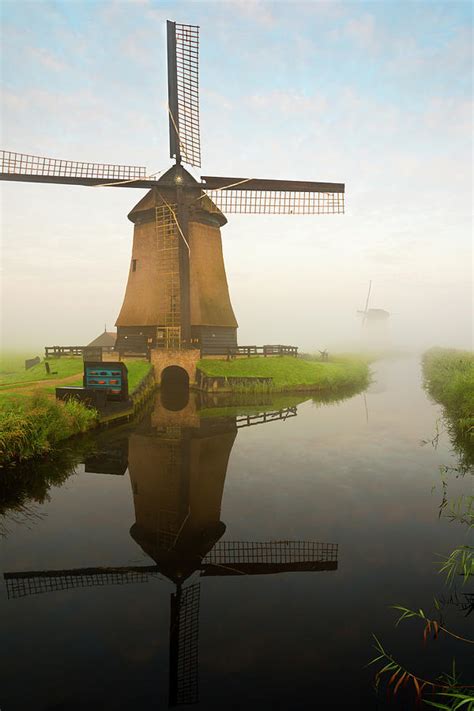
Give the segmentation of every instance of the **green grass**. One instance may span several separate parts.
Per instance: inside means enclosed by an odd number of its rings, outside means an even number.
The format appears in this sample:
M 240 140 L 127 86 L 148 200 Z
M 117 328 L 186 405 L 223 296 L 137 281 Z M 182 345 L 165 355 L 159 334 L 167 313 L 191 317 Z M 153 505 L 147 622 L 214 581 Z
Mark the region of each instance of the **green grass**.
M 37 356 L 42 356 L 42 350 L 40 347 L 38 350 L 32 349 L 28 351 L 18 351 L 8 350 L 0 351 L 0 377 L 15 372 L 24 370 L 24 364 L 26 359 L 33 358 Z
M 0 465 L 28 459 L 50 452 L 58 442 L 92 428 L 98 423 L 98 414 L 77 401 L 71 400 L 65 403 L 55 401 L 55 385 L 42 383 L 44 378 L 39 366 L 35 366 L 37 378 L 11 385 L 12 389 L 0 388 Z M 54 362 L 59 374 L 55 378 L 66 377 L 77 374 L 78 378 L 67 382 L 68 386 L 82 386 L 83 363 L 81 359 L 61 359 Z M 131 395 L 153 366 L 147 361 L 129 360 L 125 361 L 128 369 L 129 391 Z M 15 378 L 26 373 L 11 373 Z M 33 393 L 27 391 L 35 386 Z
M 82 358 L 62 358 L 58 359 L 48 359 L 51 374 L 47 374 L 44 361 L 26 371 L 22 362 L 22 367 L 0 375 L 0 386 L 5 386 L 10 387 L 17 384 L 21 386 L 27 385 L 33 382 L 39 382 L 43 380 L 59 379 L 82 373 L 83 369 L 83 362 Z
M 335 359 L 329 362 L 318 362 L 284 356 L 286 357 L 257 357 L 237 359 L 231 361 L 211 360 L 203 359 L 198 362 L 198 367 L 207 376 L 244 378 L 249 377 L 273 378 L 273 391 L 309 390 L 314 391 L 328 392 L 353 388 L 364 389 L 369 383 L 369 373 L 368 364 L 362 359 L 348 356 L 339 360 Z
M 433 348 L 426 352 L 422 358 L 422 365 L 425 389 L 432 398 L 444 407 L 445 420 L 451 435 L 454 447 L 460 456 L 460 462 L 463 468 L 470 468 L 474 466 L 474 352 L 449 349 Z
M 130 395 L 136 389 L 142 380 L 150 371 L 152 367 L 148 361 L 126 360 L 122 362 L 126 364 L 128 372 L 128 385 Z M 82 386 L 83 379 L 82 378 L 82 369 L 81 367 L 80 377 L 76 380 L 71 381 L 68 385 L 75 386 Z M 55 386 L 52 386 L 44 389 L 54 393 L 55 391 Z
M 82 404 L 76 401 L 71 401 L 64 403 L 50 400 L 43 392 L 21 402 L 16 401 L 4 406 L 0 412 L 0 464 L 2 465 L 31 458 L 49 452 L 57 442 L 86 431 L 96 425 L 98 418 L 97 412 L 87 408 Z
M 434 348 L 424 353 L 422 361 L 425 387 L 431 397 L 444 406 L 448 415 L 455 421 L 457 426 L 466 434 L 474 435 L 474 353 L 466 351 Z
M 145 376 L 149 373 L 152 368 L 151 364 L 147 361 L 131 360 L 124 360 L 128 370 L 128 376 L 129 392 L 132 393 L 138 386 Z
M 49 395 L 54 394 L 56 386 L 49 383 L 44 385 L 39 381 L 46 380 L 57 380 L 77 375 L 77 378 L 72 379 L 66 384 L 73 386 L 82 385 L 82 375 L 84 368 L 83 358 L 58 358 L 48 360 L 52 371 L 57 371 L 55 375 L 46 373 L 43 361 L 28 370 L 18 370 L 0 375 L 0 403 L 21 395 L 22 388 L 31 389 L 36 383 L 39 389 Z M 133 360 L 125 360 L 128 371 L 128 387 L 131 394 L 151 369 L 149 361 Z M 11 392 L 10 388 L 15 388 L 15 394 Z

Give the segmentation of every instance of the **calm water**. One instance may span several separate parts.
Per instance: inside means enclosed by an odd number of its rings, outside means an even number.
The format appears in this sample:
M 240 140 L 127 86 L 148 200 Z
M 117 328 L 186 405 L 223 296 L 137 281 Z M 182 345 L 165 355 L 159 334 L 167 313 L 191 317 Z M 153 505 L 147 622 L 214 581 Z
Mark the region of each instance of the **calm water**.
M 166 709 L 172 703 L 196 702 L 201 709 L 277 709 L 386 708 L 386 696 L 373 694 L 373 671 L 364 667 L 375 654 L 371 648 L 373 631 L 399 660 L 422 676 L 448 669 L 453 655 L 467 668 L 465 647 L 442 640 L 423 645 L 420 627 L 415 623 L 395 628 L 390 603 L 429 608 L 434 595 L 447 596 L 442 577 L 436 572 L 436 559 L 466 540 L 463 528 L 437 515 L 442 496 L 439 466 L 457 463 L 443 434 L 436 448 L 419 442 L 434 436 L 441 410 L 422 393 L 418 361 L 406 359 L 375 364 L 375 381 L 366 394 L 329 406 L 297 397 L 279 419 L 245 418 L 246 409 L 220 411 L 221 418 L 199 409 L 193 399 L 180 411 L 165 409 L 159 397 L 140 423 L 99 434 L 85 445 L 82 460 L 61 485 L 52 485 L 43 504 L 26 498 L 22 511 L 7 509 L 2 522 L 0 593 L 1 664 L 0 709 Z M 445 614 L 455 630 L 468 634 L 473 625 L 454 605 L 446 605 Z M 451 473 L 447 490 L 452 498 L 467 490 L 468 481 Z M 254 415 L 269 406 L 248 410 Z M 400 707 L 413 708 L 407 698 Z

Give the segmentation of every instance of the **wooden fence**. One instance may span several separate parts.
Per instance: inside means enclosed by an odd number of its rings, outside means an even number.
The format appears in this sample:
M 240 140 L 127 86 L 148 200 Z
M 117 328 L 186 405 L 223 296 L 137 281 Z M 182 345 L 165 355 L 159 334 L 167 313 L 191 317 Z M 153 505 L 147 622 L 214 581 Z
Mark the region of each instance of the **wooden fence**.
M 227 349 L 227 354 L 228 360 L 240 356 L 246 356 L 250 358 L 251 356 L 262 355 L 265 357 L 270 356 L 285 356 L 298 357 L 298 347 L 282 345 L 270 345 L 256 346 L 252 346 L 239 346 Z
M 76 356 L 83 356 L 86 352 L 88 360 L 101 360 L 104 355 L 115 352 L 113 348 L 109 346 L 99 346 L 95 347 L 83 346 L 53 346 L 49 347 L 45 347 L 45 358 L 56 358 Z
M 54 346 L 50 347 L 45 347 L 45 358 L 58 358 L 66 356 L 68 357 L 73 356 L 82 356 L 83 354 L 84 346 Z

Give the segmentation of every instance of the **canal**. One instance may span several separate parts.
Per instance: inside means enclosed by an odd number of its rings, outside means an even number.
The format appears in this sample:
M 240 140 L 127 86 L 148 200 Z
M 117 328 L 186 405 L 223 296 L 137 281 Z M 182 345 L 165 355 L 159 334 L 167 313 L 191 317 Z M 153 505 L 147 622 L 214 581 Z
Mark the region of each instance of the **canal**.
M 336 403 L 323 403 L 305 393 L 275 401 L 201 403 L 181 397 L 179 407 L 159 394 L 137 423 L 105 431 L 69 446 L 57 461 L 0 474 L 8 482 L 0 490 L 0 708 L 4 711 L 23 709 L 162 709 L 188 702 L 204 709 L 414 708 L 413 695 L 405 694 L 398 706 L 382 692 L 373 693 L 374 668 L 365 666 L 374 655 L 372 633 L 407 668 L 428 679 L 450 669 L 453 656 L 467 669 L 467 646 L 445 638 L 423 644 L 421 624 L 409 621 L 396 628 L 393 603 L 431 610 L 434 595 L 442 602 L 444 618 L 456 630 L 468 635 L 469 620 L 438 572 L 440 558 L 465 541 L 464 529 L 439 513 L 444 494 L 454 499 L 469 491 L 468 478 L 453 471 L 441 475 L 440 466 L 456 467 L 457 460 L 441 422 L 441 410 L 425 396 L 418 358 L 405 358 L 376 362 L 369 391 Z M 15 479 L 23 481 L 17 493 Z

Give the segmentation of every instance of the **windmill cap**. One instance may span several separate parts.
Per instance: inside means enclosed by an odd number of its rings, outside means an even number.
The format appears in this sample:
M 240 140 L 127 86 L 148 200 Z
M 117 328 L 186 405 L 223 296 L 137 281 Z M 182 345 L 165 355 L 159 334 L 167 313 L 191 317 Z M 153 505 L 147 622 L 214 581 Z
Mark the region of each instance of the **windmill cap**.
M 203 217 L 207 216 L 207 222 L 212 214 L 212 220 L 219 226 L 226 225 L 227 219 L 207 195 L 203 194 L 200 183 L 181 165 L 176 164 L 163 174 L 156 184 L 134 207 L 127 216 L 132 223 L 155 220 L 155 208 L 163 205 L 176 203 L 176 188 L 181 187 L 186 189 L 185 196 L 189 201 L 189 205 L 191 209 L 191 218 L 200 221 L 199 214 Z

